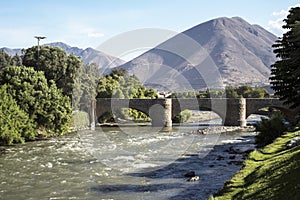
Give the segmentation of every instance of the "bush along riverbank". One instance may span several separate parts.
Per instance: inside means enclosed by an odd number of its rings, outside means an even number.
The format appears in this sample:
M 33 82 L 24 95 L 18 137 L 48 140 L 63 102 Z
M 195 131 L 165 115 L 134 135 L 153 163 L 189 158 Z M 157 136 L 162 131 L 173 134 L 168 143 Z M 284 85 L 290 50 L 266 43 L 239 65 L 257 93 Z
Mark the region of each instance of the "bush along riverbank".
M 209 200 L 248 199 L 246 200 L 268 199 L 276 199 L 280 200 L 285 199 L 293 200 L 300 199 L 300 131 L 288 132 L 278 138 L 272 143 L 259 150 L 256 150 L 250 153 L 241 170 L 236 174 L 233 177 L 230 181 L 226 182 L 224 188 L 212 197 Z

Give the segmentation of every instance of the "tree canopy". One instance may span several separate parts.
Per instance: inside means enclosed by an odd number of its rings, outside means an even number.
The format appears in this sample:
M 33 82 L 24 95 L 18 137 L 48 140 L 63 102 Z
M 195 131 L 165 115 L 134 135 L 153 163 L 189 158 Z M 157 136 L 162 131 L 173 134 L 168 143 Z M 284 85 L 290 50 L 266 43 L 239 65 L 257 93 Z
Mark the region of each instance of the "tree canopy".
M 12 96 L 23 111 L 28 114 L 30 119 L 34 121 L 37 129 L 44 133 L 47 132 L 53 134 L 62 134 L 68 130 L 68 126 L 71 118 L 71 114 L 72 110 L 69 98 L 63 95 L 61 90 L 57 88 L 54 82 L 52 81 L 48 84 L 43 72 L 38 72 L 31 68 L 26 67 L 22 66 L 11 66 L 3 68 L 0 72 L 0 85 L 6 85 L 8 94 Z
M 284 19 L 285 25 L 282 27 L 288 31 L 280 38 L 276 42 L 273 46 L 275 48 L 274 52 L 279 60 L 274 63 L 271 67 L 271 75 L 270 79 L 271 81 L 272 87 L 275 91 L 275 95 L 277 95 L 288 104 L 290 104 L 292 108 L 300 106 L 300 67 L 299 69 L 300 61 L 300 7 L 293 7 L 289 12 L 289 14 L 285 20 Z
M 100 78 L 97 87 L 97 98 L 156 98 L 157 96 L 155 89 L 148 89 L 144 86 L 141 83 L 134 75 L 129 75 L 127 71 L 123 69 L 115 69 L 108 75 L 104 76 Z M 118 112 L 116 117 L 125 118 L 132 118 L 136 120 L 139 119 L 146 120 L 150 119 L 143 113 L 129 108 L 125 108 Z M 100 117 L 100 122 L 111 121 L 112 118 L 116 118 L 110 113 L 106 113 L 105 115 Z
M 25 142 L 25 140 L 30 140 L 35 138 L 36 133 L 33 121 L 29 117 L 27 113 L 22 110 L 14 99 L 7 91 L 7 86 L 3 84 L 0 88 L 0 96 L 1 94 L 0 103 L 0 144 L 11 144 L 14 142 Z
M 67 55 L 65 51 L 58 47 L 43 46 L 39 48 L 35 46 L 25 50 L 23 57 L 23 65 L 29 67 L 33 67 L 37 71 L 43 71 L 48 82 L 53 81 L 55 82 L 58 88 L 62 89 L 64 95 L 71 97 L 75 79 L 82 64 L 80 59 L 73 54 Z
M 235 87 L 231 86 L 227 86 L 225 90 L 211 89 L 207 89 L 206 91 L 200 92 L 189 91 L 178 93 L 174 93 L 169 97 L 174 98 L 196 98 L 194 97 L 201 98 L 241 98 L 239 97 L 248 98 L 266 98 L 270 97 L 270 94 L 263 88 L 254 88 L 250 86 L 241 86 Z
M 121 69 L 116 69 L 111 72 L 111 74 L 101 77 L 99 80 L 97 88 L 97 97 L 100 98 L 156 98 L 157 96 L 156 91 L 153 89 L 148 89 L 144 86 L 142 85 L 138 79 L 138 78 L 133 75 L 129 75 L 125 70 Z
M 11 57 L 6 53 L 2 50 L 0 52 L 0 69 L 4 67 L 9 66 L 11 61 Z

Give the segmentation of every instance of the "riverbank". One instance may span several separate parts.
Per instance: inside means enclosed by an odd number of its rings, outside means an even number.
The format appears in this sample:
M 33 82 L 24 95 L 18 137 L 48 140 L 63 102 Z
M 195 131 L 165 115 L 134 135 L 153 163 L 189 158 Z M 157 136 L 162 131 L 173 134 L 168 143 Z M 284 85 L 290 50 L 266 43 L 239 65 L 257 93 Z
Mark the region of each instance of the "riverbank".
M 244 163 L 243 168 L 238 173 L 234 175 L 232 179 L 226 183 L 223 189 L 209 199 L 211 200 L 244 199 L 250 200 L 265 199 L 283 199 L 296 200 L 300 199 L 300 145 L 289 145 L 300 135 L 300 131 L 297 132 L 290 132 L 277 139 L 271 144 L 260 150 L 256 150 L 252 152 Z

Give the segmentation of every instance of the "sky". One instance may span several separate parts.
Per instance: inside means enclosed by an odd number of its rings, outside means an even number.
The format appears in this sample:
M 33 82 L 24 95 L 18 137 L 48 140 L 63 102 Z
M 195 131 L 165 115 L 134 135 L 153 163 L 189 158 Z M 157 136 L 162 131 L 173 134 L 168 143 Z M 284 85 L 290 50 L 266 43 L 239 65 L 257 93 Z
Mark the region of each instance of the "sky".
M 142 0 L 56 0 L 2 0 L 0 5 L 0 47 L 19 48 L 26 48 L 36 45 L 37 41 L 33 36 L 46 36 L 47 38 L 40 43 L 63 42 L 69 45 L 84 48 L 90 47 L 96 48 L 104 42 L 113 37 L 128 31 L 145 28 L 151 28 L 164 29 L 179 32 L 183 31 L 206 21 L 219 17 L 232 17 L 237 16 L 241 17 L 252 24 L 258 24 L 278 36 L 282 35 L 282 21 L 286 16 L 290 7 L 300 4 L 300 0 L 252 0 L 250 1 L 238 0 Z

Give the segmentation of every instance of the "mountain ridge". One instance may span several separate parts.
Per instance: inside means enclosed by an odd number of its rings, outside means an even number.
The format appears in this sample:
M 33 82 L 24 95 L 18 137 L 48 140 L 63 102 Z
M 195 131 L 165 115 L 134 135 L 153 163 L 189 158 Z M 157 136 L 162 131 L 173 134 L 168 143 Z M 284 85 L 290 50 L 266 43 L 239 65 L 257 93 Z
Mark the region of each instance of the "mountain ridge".
M 221 17 L 213 19 L 195 26 L 173 37 L 141 55 L 119 67 L 126 69 L 134 74 L 148 74 L 150 78 L 141 75 L 140 79 L 151 86 L 152 82 L 163 83 L 167 83 L 163 87 L 168 87 L 170 90 L 179 89 L 173 86 L 177 80 L 169 81 L 170 77 L 182 78 L 184 82 L 188 82 L 193 89 L 199 89 L 207 87 L 207 81 L 209 85 L 213 84 L 210 79 L 214 79 L 214 76 L 221 79 L 221 85 L 232 85 L 234 86 L 243 84 L 262 85 L 269 85 L 270 67 L 277 59 L 273 53 L 272 46 L 275 42 L 277 37 L 258 25 L 252 25 L 240 17 L 227 18 L 229 17 Z M 184 48 L 186 52 L 190 51 L 188 45 L 181 41 L 183 37 L 187 37 L 196 42 L 206 51 L 212 61 L 216 64 L 217 70 L 213 67 L 211 61 L 211 68 L 199 65 L 193 66 L 185 59 L 173 53 L 162 51 L 165 47 L 171 47 L 171 49 L 177 51 Z M 196 50 L 185 56 L 190 60 L 198 60 L 203 53 L 201 49 Z M 161 77 L 165 70 L 159 71 L 159 66 L 177 71 L 177 76 L 170 72 L 166 72 L 169 76 Z M 150 66 L 155 64 L 156 72 L 145 71 L 141 66 Z M 207 77 L 209 70 L 214 71 Z M 177 50 L 172 48 L 177 45 Z M 183 83 L 178 84 L 183 86 Z M 217 75 L 219 72 L 220 76 Z

